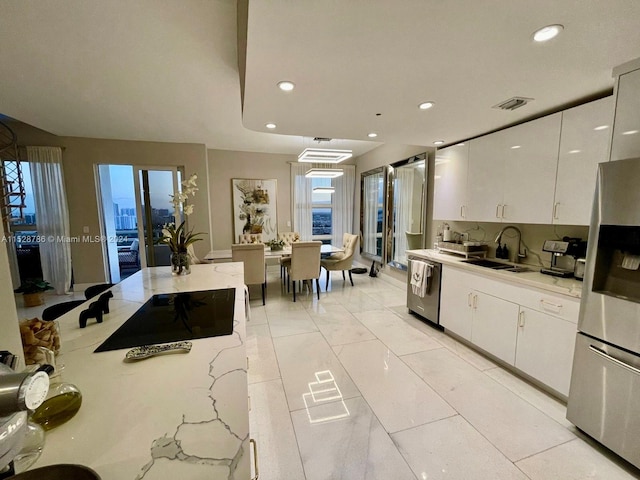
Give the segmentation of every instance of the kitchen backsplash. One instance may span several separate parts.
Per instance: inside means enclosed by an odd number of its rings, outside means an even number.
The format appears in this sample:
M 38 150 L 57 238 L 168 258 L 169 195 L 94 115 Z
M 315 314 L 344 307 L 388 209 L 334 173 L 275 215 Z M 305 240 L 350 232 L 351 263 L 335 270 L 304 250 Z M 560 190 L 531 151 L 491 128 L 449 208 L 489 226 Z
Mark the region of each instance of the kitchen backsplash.
M 443 224 L 447 223 L 452 231 L 458 234 L 467 234 L 470 241 L 484 241 L 490 247 L 486 257 L 495 258 L 497 244 L 493 243 L 500 230 L 508 225 L 516 226 L 522 233 L 522 241 L 527 250 L 527 257 L 520 262 L 536 266 L 550 267 L 551 254 L 541 250 L 545 240 L 555 239 L 560 240 L 566 236 L 580 238 L 586 241 L 588 237 L 589 226 L 549 225 L 527 224 L 486 223 L 470 222 L 449 222 L 435 221 L 432 227 L 433 237 L 427 248 L 431 248 L 436 240 L 437 233 L 441 231 Z M 507 230 L 502 237 L 502 244 L 506 243 L 510 252 L 511 259 L 513 259 L 517 248 L 517 234 L 512 230 Z M 573 269 L 573 258 L 564 258 L 560 257 L 557 266 Z

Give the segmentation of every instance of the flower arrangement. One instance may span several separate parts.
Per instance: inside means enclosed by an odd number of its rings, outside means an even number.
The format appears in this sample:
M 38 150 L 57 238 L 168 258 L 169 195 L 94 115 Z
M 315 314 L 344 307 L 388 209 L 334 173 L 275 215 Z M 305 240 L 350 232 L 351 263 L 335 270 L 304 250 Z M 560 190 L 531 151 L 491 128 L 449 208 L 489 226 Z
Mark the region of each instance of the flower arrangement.
M 281 250 L 284 248 L 285 244 L 283 240 L 282 240 L 273 239 L 265 243 L 270 247 L 271 250 Z
M 162 235 L 156 243 L 168 245 L 173 255 L 171 261 L 173 271 L 178 274 L 189 273 L 189 265 L 190 261 L 188 251 L 188 246 L 198 241 L 203 239 L 198 237 L 205 234 L 201 232 L 193 234 L 193 230 L 187 230 L 186 218 L 176 227 L 175 223 L 165 224 L 162 231 Z M 189 178 L 181 182 L 182 190 L 170 196 L 177 216 L 181 209 L 186 217 L 193 213 L 194 205 L 186 203 L 189 197 L 194 197 L 198 190 L 196 181 L 197 179 L 197 174 L 192 174 Z

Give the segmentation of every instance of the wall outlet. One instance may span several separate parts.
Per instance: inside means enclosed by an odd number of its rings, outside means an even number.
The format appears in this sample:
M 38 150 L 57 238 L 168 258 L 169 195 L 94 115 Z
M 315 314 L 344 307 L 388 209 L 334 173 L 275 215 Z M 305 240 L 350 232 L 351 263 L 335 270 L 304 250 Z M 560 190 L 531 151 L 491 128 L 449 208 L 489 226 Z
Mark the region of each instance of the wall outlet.
M 287 221 L 287 227 L 291 227 L 291 221 Z

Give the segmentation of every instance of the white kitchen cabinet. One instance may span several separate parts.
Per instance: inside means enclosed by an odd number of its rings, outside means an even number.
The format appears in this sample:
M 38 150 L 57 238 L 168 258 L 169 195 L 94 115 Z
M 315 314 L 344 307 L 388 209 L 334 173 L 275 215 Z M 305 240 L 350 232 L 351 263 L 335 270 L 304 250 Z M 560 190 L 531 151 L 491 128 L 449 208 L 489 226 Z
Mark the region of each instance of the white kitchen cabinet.
M 575 342 L 577 329 L 576 324 L 526 307 L 521 306 L 519 314 L 515 363 L 515 367 L 565 396 L 569 394 L 569 389 Z
M 472 310 L 473 284 L 478 282 L 476 277 L 466 272 L 460 270 L 445 267 L 442 270 L 440 308 L 439 321 L 441 326 L 467 340 L 471 341 L 472 325 Z
M 434 185 L 434 199 L 433 220 L 465 220 L 466 206 L 469 147 L 469 141 L 436 151 Z
M 545 224 L 551 223 L 557 164 L 561 119 L 561 113 L 556 113 L 472 140 L 469 152 L 468 197 L 468 215 L 466 220 L 493 222 Z
M 618 79 L 616 95 L 615 118 L 611 149 L 611 160 L 617 160 L 640 157 L 640 61 L 629 62 L 634 65 L 636 69 L 625 72 L 627 73 L 620 72 Z M 624 65 L 620 68 L 626 69 Z M 615 69 L 613 75 L 617 74 Z
M 463 269 L 444 265 L 442 271 L 440 311 L 440 323 L 444 328 L 533 378 L 562 395 L 567 396 L 572 364 L 579 308 L 579 299 L 517 285 Z
M 553 223 L 564 225 L 589 225 L 597 174 L 597 164 L 608 160 L 608 152 L 613 120 L 614 96 L 610 96 L 563 111 L 557 174 L 553 212 Z
M 507 129 L 504 159 L 505 163 L 504 191 L 501 218 L 502 222 L 511 223 L 551 224 L 556 175 L 562 113 L 556 113 Z
M 467 213 L 465 220 L 487 222 L 501 222 L 500 208 L 502 204 L 505 173 L 504 167 L 507 131 L 503 130 L 471 140 L 469 148 L 469 161 L 468 174 Z
M 472 302 L 473 315 L 471 342 L 491 354 L 511 365 L 515 364 L 516 337 L 517 333 L 517 323 L 519 306 L 511 302 L 474 290 Z

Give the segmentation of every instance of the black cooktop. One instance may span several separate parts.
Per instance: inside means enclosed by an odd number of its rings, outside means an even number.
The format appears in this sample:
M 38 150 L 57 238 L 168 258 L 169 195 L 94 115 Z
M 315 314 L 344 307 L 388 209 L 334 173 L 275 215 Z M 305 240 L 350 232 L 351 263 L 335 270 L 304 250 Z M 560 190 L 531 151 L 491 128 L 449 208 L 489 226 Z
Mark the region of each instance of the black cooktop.
M 94 352 L 99 352 L 139 346 L 218 336 L 230 335 L 233 331 L 235 288 L 154 295 L 130 318 L 103 343 Z

